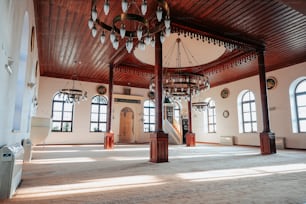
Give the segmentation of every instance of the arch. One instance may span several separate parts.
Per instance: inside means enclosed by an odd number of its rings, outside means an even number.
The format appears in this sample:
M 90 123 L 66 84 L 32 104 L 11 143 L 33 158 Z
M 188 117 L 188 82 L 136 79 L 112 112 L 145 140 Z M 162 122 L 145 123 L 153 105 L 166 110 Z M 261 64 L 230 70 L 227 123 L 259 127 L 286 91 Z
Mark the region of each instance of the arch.
M 293 133 L 297 133 L 306 132 L 306 81 L 306 77 L 304 76 L 298 78 L 291 83 L 289 87 L 290 108 L 291 112 L 291 117 L 292 129 Z
M 120 113 L 120 119 L 119 138 L 119 142 L 122 143 L 131 143 L 136 142 L 135 138 L 134 137 L 134 112 L 131 108 L 127 107 L 126 107 L 122 109 Z
M 21 130 L 22 114 L 24 95 L 27 65 L 28 52 L 29 46 L 29 40 L 30 36 L 29 27 L 30 27 L 29 20 L 29 16 L 27 10 L 24 15 L 22 28 L 21 37 L 21 42 L 20 46 L 18 63 L 17 78 L 16 84 L 15 99 L 14 113 L 13 122 L 13 130 Z

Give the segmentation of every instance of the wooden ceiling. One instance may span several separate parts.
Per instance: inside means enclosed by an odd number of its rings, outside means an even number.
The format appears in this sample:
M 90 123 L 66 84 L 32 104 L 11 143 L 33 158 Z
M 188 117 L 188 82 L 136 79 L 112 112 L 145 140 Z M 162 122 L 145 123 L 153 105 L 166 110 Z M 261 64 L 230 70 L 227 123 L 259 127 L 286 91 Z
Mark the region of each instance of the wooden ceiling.
M 253 58 L 246 63 L 244 61 L 246 56 L 252 56 L 258 50 L 265 49 L 265 61 L 267 71 L 279 69 L 287 66 L 306 61 L 306 0 L 298 0 L 204 0 L 190 1 L 168 0 L 170 10 L 172 31 L 186 33 L 189 37 L 206 36 L 225 42 L 233 42 L 244 45 L 251 49 L 237 49 L 227 52 L 217 60 L 208 64 L 190 68 L 186 71 L 208 74 L 212 87 L 258 74 L 257 58 Z M 153 75 L 153 66 L 139 62 L 132 53 L 127 53 L 124 43 L 120 45 L 118 50 L 114 50 L 109 40 L 109 32 L 106 36 L 107 41 L 103 46 L 100 42 L 99 35 L 93 38 L 87 24 L 91 9 L 91 0 L 34 0 L 40 71 L 42 76 L 71 79 L 72 75 L 76 73 L 79 80 L 102 83 L 108 83 L 109 64 L 114 62 L 114 84 L 135 87 L 148 88 L 150 79 Z M 99 17 L 110 24 L 114 16 L 121 12 L 121 1 L 110 0 L 110 15 L 104 18 L 102 8 L 104 0 L 97 0 L 97 6 Z M 153 15 L 156 5 L 156 0 L 148 0 L 148 16 Z M 135 0 L 139 5 L 142 0 Z M 155 5 L 153 9 L 150 5 Z

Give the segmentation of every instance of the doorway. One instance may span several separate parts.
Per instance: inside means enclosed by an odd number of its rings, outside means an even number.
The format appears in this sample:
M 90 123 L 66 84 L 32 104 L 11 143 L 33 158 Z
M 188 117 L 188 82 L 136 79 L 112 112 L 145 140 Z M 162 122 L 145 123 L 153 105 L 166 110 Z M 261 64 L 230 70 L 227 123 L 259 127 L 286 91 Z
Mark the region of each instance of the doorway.
M 135 143 L 136 141 L 134 137 L 134 113 L 131 108 L 126 107 L 122 109 L 120 113 L 120 120 L 119 139 L 119 143 Z

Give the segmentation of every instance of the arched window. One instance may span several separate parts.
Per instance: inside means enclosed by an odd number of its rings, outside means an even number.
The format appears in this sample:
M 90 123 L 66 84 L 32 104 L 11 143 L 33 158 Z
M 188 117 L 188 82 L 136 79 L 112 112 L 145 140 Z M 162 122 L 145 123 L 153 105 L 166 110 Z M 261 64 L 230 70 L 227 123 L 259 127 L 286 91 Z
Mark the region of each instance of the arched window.
M 91 111 L 90 130 L 92 132 L 106 132 L 107 116 L 107 99 L 103 96 L 101 96 L 97 95 L 99 96 L 95 96 L 92 98 L 91 107 Z
M 155 131 L 155 103 L 150 100 L 146 100 L 144 103 L 144 132 L 151 132 Z
M 295 109 L 297 125 L 297 132 L 300 133 L 305 133 L 306 131 L 306 79 L 302 79 L 304 80 L 299 81 L 295 88 L 294 94 L 295 102 Z
M 52 131 L 55 132 L 72 132 L 73 114 L 74 104 L 72 103 L 67 103 L 62 94 L 58 93 L 54 96 L 52 104 Z
M 216 112 L 215 101 L 210 99 L 209 104 L 207 108 L 207 121 L 208 133 L 215 133 L 216 131 Z
M 254 93 L 248 90 L 244 92 L 241 98 L 241 110 L 242 116 L 241 114 L 242 120 L 242 124 L 243 132 L 246 133 L 253 132 L 257 132 L 257 125 L 256 106 Z

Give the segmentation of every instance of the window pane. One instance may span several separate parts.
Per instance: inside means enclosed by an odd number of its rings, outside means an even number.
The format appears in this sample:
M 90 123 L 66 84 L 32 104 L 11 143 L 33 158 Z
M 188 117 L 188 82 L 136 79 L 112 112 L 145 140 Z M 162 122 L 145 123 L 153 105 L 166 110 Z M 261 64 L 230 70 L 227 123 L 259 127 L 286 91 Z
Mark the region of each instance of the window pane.
M 100 114 L 100 121 L 107 121 L 107 119 L 106 114 Z
M 63 119 L 64 120 L 70 120 L 71 122 L 72 118 L 72 113 L 70 112 L 64 112 Z
M 53 118 L 51 119 L 56 120 L 61 120 L 62 118 L 62 112 L 53 112 Z
M 106 123 L 100 123 L 99 127 L 102 132 L 106 132 Z
M 100 105 L 100 112 L 103 113 L 107 113 L 107 106 L 106 105 L 102 105 L 101 107 Z
M 148 124 L 144 124 L 144 132 L 149 132 L 149 125 Z
M 155 131 L 155 125 L 153 124 L 150 125 L 150 129 L 151 133 L 153 131 Z
M 62 102 L 54 102 L 53 105 L 53 110 L 56 111 L 62 111 Z
M 155 109 L 151 108 L 150 111 L 150 115 L 155 115 Z
M 303 80 L 298 86 L 296 90 L 296 93 L 306 92 L 306 80 Z
M 252 121 L 257 121 L 257 119 L 256 112 L 252 112 L 251 115 L 252 113 Z
M 244 126 L 244 131 L 247 132 L 251 132 L 251 124 L 249 123 L 245 123 Z
M 244 103 L 243 106 L 243 112 L 249 112 L 250 110 L 250 104 L 248 103 Z
M 155 123 L 155 116 L 150 116 L 150 123 Z
M 251 111 L 256 111 L 256 106 L 255 102 L 252 102 L 251 105 Z
M 306 120 L 300 120 L 299 123 L 300 128 L 300 132 L 306 132 Z
M 73 104 L 71 103 L 64 103 L 64 111 L 72 111 L 73 109 Z
M 98 114 L 92 113 L 91 116 L 91 121 L 96 121 L 97 123 L 98 119 Z
M 71 132 L 72 130 L 72 126 L 71 122 L 63 122 L 63 124 L 62 131 L 65 132 Z
M 257 132 L 257 123 L 252 123 L 252 128 L 254 132 Z
M 302 94 L 304 95 L 298 95 L 297 98 L 297 106 L 306 106 L 306 94 Z
M 60 131 L 61 123 L 59 122 L 52 122 L 52 131 Z
M 96 123 L 91 123 L 91 126 L 90 131 L 95 132 L 93 131 L 98 131 L 98 124 Z
M 144 116 L 144 123 L 149 123 L 149 116 Z
M 306 118 L 306 107 L 299 107 L 298 110 L 298 114 L 299 118 Z
M 144 115 L 149 115 L 149 109 L 148 108 L 144 108 Z
M 249 111 L 248 113 L 244 113 L 243 116 L 244 121 L 251 121 L 250 115 Z
M 91 112 L 94 113 L 98 113 L 98 105 L 96 105 L 92 104 L 91 108 Z

